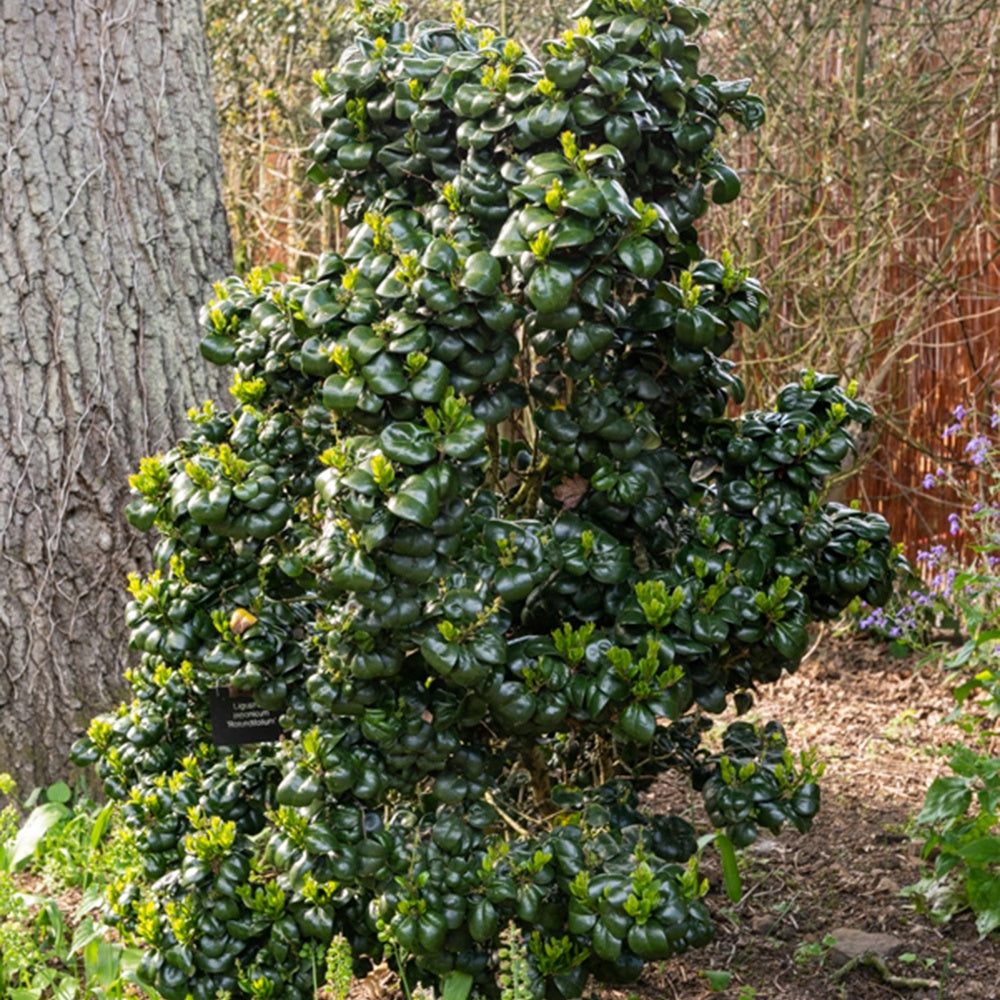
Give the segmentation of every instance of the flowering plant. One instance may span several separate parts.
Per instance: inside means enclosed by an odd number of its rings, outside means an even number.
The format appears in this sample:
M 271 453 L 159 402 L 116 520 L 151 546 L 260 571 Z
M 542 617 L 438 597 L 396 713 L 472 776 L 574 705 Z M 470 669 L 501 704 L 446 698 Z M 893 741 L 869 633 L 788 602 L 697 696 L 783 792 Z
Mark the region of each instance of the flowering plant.
M 993 664 L 1000 645 L 1000 479 L 1000 403 L 984 414 L 960 404 L 952 412 L 953 422 L 943 429 L 942 438 L 962 457 L 923 476 L 923 489 L 954 508 L 947 514 L 948 533 L 916 554 L 915 567 L 901 578 L 902 587 L 884 607 L 861 606 L 858 628 L 891 639 L 897 652 L 923 652 L 949 669 L 979 668 L 955 690 L 960 705 L 977 692 L 977 703 L 992 719 L 1000 715 L 1000 674 Z
M 963 458 L 925 475 L 922 486 L 955 504 L 947 519 L 950 545 L 941 541 L 917 553 L 917 572 L 906 591 L 890 609 L 867 609 L 858 625 L 882 631 L 900 648 L 916 650 L 957 674 L 956 709 L 952 716 L 969 735 L 969 747 L 956 743 L 944 749 L 952 773 L 932 781 L 916 821 L 925 859 L 934 856 L 932 872 L 905 891 L 937 919 L 944 920 L 965 909 L 973 909 L 981 936 L 1000 928 L 1000 758 L 990 753 L 998 734 L 994 720 L 1000 716 L 1000 547 L 1000 406 L 983 413 L 958 405 L 952 412 L 954 420 L 941 435 Z
M 930 490 L 949 489 L 959 507 L 948 514 L 949 535 L 964 543 L 958 551 L 939 543 L 917 554 L 930 588 L 929 596 L 940 608 L 965 641 L 958 650 L 944 655 L 942 661 L 948 669 L 961 669 L 970 676 L 956 688 L 956 698 L 962 706 L 975 694 L 975 703 L 990 719 L 1000 716 L 1000 671 L 996 664 L 996 654 L 1000 649 L 1000 628 L 998 624 L 1000 580 L 1000 406 L 995 404 L 987 413 L 971 411 L 961 404 L 951 411 L 955 421 L 943 430 L 942 439 L 960 444 L 967 460 L 947 470 L 940 468 L 924 477 L 924 486 Z

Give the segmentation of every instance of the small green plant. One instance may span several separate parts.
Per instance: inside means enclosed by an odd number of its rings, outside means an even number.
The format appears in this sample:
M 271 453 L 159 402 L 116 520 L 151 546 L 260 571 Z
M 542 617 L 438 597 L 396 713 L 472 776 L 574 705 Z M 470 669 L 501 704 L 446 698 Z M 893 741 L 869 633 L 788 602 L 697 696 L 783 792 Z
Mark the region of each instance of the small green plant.
M 501 934 L 500 965 L 497 977 L 497 983 L 500 988 L 500 1000 L 538 1000 L 540 994 L 538 977 L 533 974 L 528 959 L 528 949 L 522 933 L 514 923 L 510 923 Z
M 933 957 L 926 957 L 922 959 L 913 952 L 906 952 L 897 956 L 897 960 L 903 964 L 912 965 L 921 964 L 924 968 L 929 970 L 937 964 L 937 959 Z
M 353 980 L 352 959 L 352 954 L 349 942 L 341 933 L 332 938 L 326 953 L 326 977 L 324 986 L 328 1000 L 346 1000 Z
M 420 985 L 414 988 L 410 996 L 410 1000 L 443 1000 L 443 998 L 439 998 L 437 994 L 433 988 Z
M 826 935 L 819 941 L 803 942 L 797 946 L 793 957 L 797 965 L 805 965 L 818 960 L 820 964 L 824 962 L 829 951 L 836 943 L 836 939 L 831 935 Z
M 45 968 L 46 961 L 31 931 L 31 920 L 26 902 L 10 875 L 8 871 L 0 871 L 0 985 L 7 996 L 14 990 L 44 988 L 46 984 L 38 982 L 38 970 Z
M 894 742 L 900 742 L 904 739 L 907 728 L 915 726 L 918 716 L 916 709 L 912 708 L 905 708 L 896 714 L 888 723 L 883 730 L 884 739 Z
M 0 814 L 0 994 L 7 1000 L 37 1000 L 50 996 L 65 1000 L 87 997 L 96 1000 L 113 1000 L 138 995 L 136 972 L 142 952 L 109 939 L 109 929 L 97 916 L 105 887 L 136 858 L 127 848 L 114 843 L 110 835 L 114 807 L 98 807 L 82 796 L 74 802 L 71 790 L 63 781 L 31 794 L 21 809 L 15 803 L 16 789 L 8 775 L 0 775 L 0 791 L 9 801 Z M 83 890 L 72 910 L 66 910 L 62 902 L 68 889 Z M 32 874 L 33 891 L 22 888 L 24 874 Z
M 705 977 L 712 992 L 721 992 L 728 988 L 732 979 L 734 974 L 730 971 L 716 970 L 702 970 L 701 974 Z
M 922 908 L 928 910 L 936 919 L 944 921 L 968 907 L 975 911 L 977 928 L 983 937 L 1000 926 L 1000 758 L 985 755 L 967 746 L 955 743 L 947 751 L 952 775 L 937 777 L 930 785 L 922 808 L 916 819 L 918 834 L 924 841 L 923 855 L 934 858 L 931 873 L 904 890 Z

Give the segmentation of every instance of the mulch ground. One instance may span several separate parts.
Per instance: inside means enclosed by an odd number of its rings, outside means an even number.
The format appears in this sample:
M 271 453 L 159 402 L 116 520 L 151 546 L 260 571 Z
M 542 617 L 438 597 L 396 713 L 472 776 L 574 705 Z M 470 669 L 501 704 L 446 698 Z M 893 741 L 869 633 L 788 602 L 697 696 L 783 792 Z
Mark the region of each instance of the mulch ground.
M 703 1000 L 882 1000 L 903 997 L 919 1000 L 997 1000 L 1000 996 L 1000 932 L 981 942 L 971 916 L 962 914 L 947 924 L 936 925 L 899 892 L 925 872 L 918 848 L 907 835 L 931 779 L 948 769 L 934 749 L 964 737 L 961 731 L 943 721 L 954 706 L 947 677 L 937 670 L 890 657 L 883 646 L 858 640 L 848 641 L 823 633 L 796 675 L 783 678 L 760 695 L 750 717 L 784 722 L 793 748 L 816 747 L 828 766 L 822 782 L 823 805 L 810 833 L 763 837 L 744 853 L 745 898 L 734 906 L 725 896 L 718 871 L 705 864 L 713 886 L 707 898 L 716 918 L 717 938 L 714 945 L 658 965 L 628 991 L 604 991 L 604 1000 Z M 885 970 L 892 976 L 929 982 L 927 987 L 889 985 L 877 969 L 860 963 L 838 981 L 835 973 L 845 959 L 830 948 L 830 936 L 842 929 L 890 934 L 900 942 Z M 726 988 L 714 990 L 706 971 L 732 972 Z

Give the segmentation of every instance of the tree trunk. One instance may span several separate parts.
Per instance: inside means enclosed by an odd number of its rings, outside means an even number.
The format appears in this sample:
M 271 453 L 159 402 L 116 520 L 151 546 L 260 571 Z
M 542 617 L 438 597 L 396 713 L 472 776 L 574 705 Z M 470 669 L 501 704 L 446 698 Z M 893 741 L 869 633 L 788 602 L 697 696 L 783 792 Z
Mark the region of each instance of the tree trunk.
M 170 446 L 187 409 L 218 390 L 217 379 L 198 355 L 197 306 L 211 295 L 211 282 L 229 269 L 230 247 L 221 199 L 217 133 L 199 0 L 0 0 L 0 594 L 0 769 L 12 772 L 24 790 L 68 772 L 67 749 L 92 715 L 111 706 L 126 660 L 123 606 L 126 572 L 142 563 L 149 544 L 123 522 L 128 478 L 141 456 Z

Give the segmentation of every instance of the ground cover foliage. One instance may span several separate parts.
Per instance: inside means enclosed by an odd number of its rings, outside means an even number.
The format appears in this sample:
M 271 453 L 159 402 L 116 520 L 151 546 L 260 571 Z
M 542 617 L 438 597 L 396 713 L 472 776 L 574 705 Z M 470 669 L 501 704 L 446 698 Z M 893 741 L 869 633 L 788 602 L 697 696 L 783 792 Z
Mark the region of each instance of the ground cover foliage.
M 222 282 L 205 315 L 204 356 L 233 370 L 231 411 L 206 403 L 173 450 L 142 462 L 128 516 L 138 528 L 159 532 L 153 573 L 131 579 L 132 701 L 95 720 L 74 756 L 97 765 L 143 859 L 112 891 L 114 920 L 149 949 L 140 972 L 165 997 L 307 997 L 315 990 L 329 941 L 343 933 L 360 965 L 386 955 L 407 978 L 438 983 L 450 997 L 494 990 L 499 934 L 512 922 L 526 949 L 532 995 L 580 996 L 591 976 L 610 983 L 636 979 L 644 964 L 708 942 L 711 932 L 693 825 L 676 813 L 644 810 L 639 795 L 664 770 L 679 769 L 702 795 L 726 857 L 764 828 L 807 827 L 819 804 L 811 758 L 790 753 L 781 726 L 733 722 L 713 753 L 700 742 L 711 714 L 752 704 L 754 688 L 795 669 L 806 650 L 808 623 L 836 616 L 858 594 L 878 605 L 891 587 L 892 550 L 883 518 L 823 500 L 823 483 L 852 452 L 851 430 L 872 415 L 835 377 L 808 372 L 780 392 L 773 410 L 731 416 L 744 387 L 723 355 L 740 323 L 756 327 L 767 302 L 759 284 L 726 253 L 706 259 L 695 227 L 710 207 L 736 198 L 740 181 L 714 147 L 725 122 L 753 129 L 763 114 L 746 81 L 721 81 L 699 67 L 695 37 L 706 17 L 685 5 L 594 0 L 536 62 L 519 44 L 464 17 L 407 27 L 397 6 L 361 5 L 358 39 L 334 70 L 318 73 L 320 134 L 312 148 L 314 168 L 350 229 L 343 253 L 326 253 L 308 276 L 279 283 L 260 272 Z M 241 691 L 280 716 L 281 739 L 245 747 L 213 743 L 209 695 Z
M 75 795 L 64 781 L 33 792 L 21 804 L 12 778 L 0 772 L 0 920 L 0 994 L 7 1000 L 42 1000 L 43 996 L 67 1000 L 85 996 L 94 1000 L 116 1000 L 129 995 L 139 995 L 136 971 L 142 950 L 108 939 L 107 928 L 100 918 L 104 889 L 134 861 L 127 838 L 112 837 L 114 805 L 98 806 L 84 794 Z
M 916 653 L 901 657 L 884 643 L 837 626 L 827 627 L 797 672 L 762 691 L 753 712 L 764 718 L 786 718 L 790 741 L 815 746 L 827 766 L 823 776 L 823 806 L 807 836 L 791 834 L 763 835 L 741 855 L 744 897 L 735 905 L 724 896 L 718 866 L 709 854 L 703 867 L 714 887 L 706 898 L 715 919 L 716 939 L 710 946 L 651 967 L 628 993 L 642 1000 L 757 997 L 773 1000 L 841 1000 L 899 1000 L 976 1000 L 994 995 L 1000 959 L 1000 935 L 980 936 L 974 912 L 955 913 L 945 922 L 923 907 L 920 897 L 904 891 L 936 862 L 922 859 L 923 823 L 914 823 L 930 783 L 949 776 L 949 743 L 969 740 L 962 721 L 954 718 L 954 676 Z M 869 964 L 846 969 L 846 957 L 833 942 L 845 929 L 892 936 L 896 944 L 880 946 L 892 976 L 911 981 L 904 986 Z M 729 980 L 727 988 L 712 993 L 709 971 Z M 608 992 L 606 1000 L 626 1000 L 626 991 Z M 1000 749 L 996 734 L 992 738 L 992 756 Z M 662 784 L 653 795 L 668 794 Z

